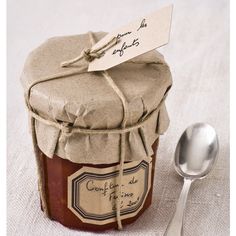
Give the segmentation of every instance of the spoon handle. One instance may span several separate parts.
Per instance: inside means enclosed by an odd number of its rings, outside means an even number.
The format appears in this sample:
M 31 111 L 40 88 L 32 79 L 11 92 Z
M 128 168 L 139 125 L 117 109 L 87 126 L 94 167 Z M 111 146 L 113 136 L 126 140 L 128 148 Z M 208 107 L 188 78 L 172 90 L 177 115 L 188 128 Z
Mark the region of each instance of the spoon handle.
M 189 191 L 192 181 L 191 179 L 186 179 L 186 177 L 184 180 L 184 184 L 182 190 L 177 204 L 175 213 L 173 217 L 168 226 L 164 235 L 167 236 L 181 236 L 182 234 L 182 229 L 184 212 L 187 199 Z

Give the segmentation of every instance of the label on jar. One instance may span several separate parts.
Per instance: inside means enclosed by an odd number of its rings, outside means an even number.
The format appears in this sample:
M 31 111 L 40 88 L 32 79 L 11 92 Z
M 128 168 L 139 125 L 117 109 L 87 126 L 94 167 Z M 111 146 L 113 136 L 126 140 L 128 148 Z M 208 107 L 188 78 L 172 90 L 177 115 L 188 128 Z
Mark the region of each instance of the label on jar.
M 119 186 L 118 181 L 120 164 L 112 167 L 104 168 L 84 167 L 68 177 L 68 207 L 82 222 L 99 225 L 110 223 L 116 221 L 116 211 Z M 152 159 L 148 157 L 147 159 L 125 163 L 123 172 L 121 189 L 120 200 L 120 209 L 121 219 L 133 217 L 141 210 L 148 194 L 151 183 L 151 175 Z

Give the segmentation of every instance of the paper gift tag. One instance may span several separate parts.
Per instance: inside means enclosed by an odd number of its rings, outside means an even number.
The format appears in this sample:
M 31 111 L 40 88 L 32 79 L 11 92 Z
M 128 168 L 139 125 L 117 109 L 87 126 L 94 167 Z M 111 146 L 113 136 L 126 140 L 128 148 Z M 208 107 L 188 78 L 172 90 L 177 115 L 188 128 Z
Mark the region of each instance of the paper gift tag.
M 169 39 L 171 20 L 173 5 L 169 5 L 151 14 L 133 22 L 113 32 L 108 34 L 92 47 L 93 50 L 107 43 L 111 38 L 116 37 L 119 39 L 119 42 L 105 52 L 104 56 L 89 63 L 88 71 L 95 71 L 106 70 L 130 59 L 154 49 L 164 45 L 168 43 Z

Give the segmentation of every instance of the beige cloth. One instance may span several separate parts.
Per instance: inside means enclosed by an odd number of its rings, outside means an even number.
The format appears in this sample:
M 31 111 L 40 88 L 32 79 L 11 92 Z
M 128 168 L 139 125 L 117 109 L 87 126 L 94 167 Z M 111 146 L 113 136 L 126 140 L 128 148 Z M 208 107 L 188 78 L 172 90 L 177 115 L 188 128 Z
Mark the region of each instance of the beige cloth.
M 161 49 L 171 68 L 173 77 L 173 86 L 167 100 L 167 106 L 171 122 L 168 131 L 160 140 L 154 185 L 153 203 L 150 209 L 133 224 L 124 228 L 123 232 L 108 231 L 99 235 L 105 235 L 150 236 L 162 236 L 172 213 L 182 186 L 182 181 L 177 176 L 171 164 L 176 143 L 183 130 L 190 124 L 200 121 L 208 122 L 215 127 L 219 136 L 220 144 L 219 158 L 213 172 L 204 180 L 194 183 L 191 189 L 187 205 L 184 227 L 185 236 L 229 236 L 229 104 L 229 72 L 228 60 L 229 51 L 228 42 L 229 38 L 228 19 L 228 1 L 224 0 L 215 1 L 175 0 L 170 43 Z M 30 50 L 38 45 L 46 39 L 55 35 L 77 34 L 85 32 L 89 29 L 95 31 L 104 30 L 109 31 L 118 26 L 167 4 L 167 0 L 134 1 L 125 1 L 125 8 L 123 1 L 102 0 L 98 1 L 89 0 L 83 1 L 71 0 L 69 5 L 67 1 L 44 0 L 38 1 L 22 0 L 24 1 L 8 0 L 9 9 L 8 52 L 8 155 L 7 163 L 8 167 L 8 191 L 7 195 L 8 207 L 8 236 L 89 236 L 97 234 L 69 230 L 57 223 L 44 218 L 40 210 L 37 183 L 36 168 L 31 140 L 28 132 L 27 115 L 22 94 L 22 89 L 19 79 L 25 59 Z
M 48 40 L 32 52 L 27 59 L 21 78 L 25 91 L 25 95 L 34 111 L 46 120 L 67 122 L 73 126 L 90 129 L 110 129 L 121 128 L 123 117 L 123 106 L 118 96 L 100 72 L 86 73 L 87 62 L 83 60 L 67 68 L 61 68 L 61 62 L 75 57 L 80 54 L 82 50 L 92 47 L 90 38 L 88 34 L 74 36 L 56 37 Z M 125 152 L 125 161 L 145 159 L 153 154 L 151 146 L 160 134 L 165 132 L 169 124 L 169 120 L 163 99 L 172 83 L 170 71 L 161 54 L 154 50 L 108 70 L 109 75 L 124 95 L 127 101 L 128 118 L 126 123 L 126 127 L 132 126 L 143 120 L 156 110 L 142 127 L 126 133 Z M 54 153 L 61 157 L 77 163 L 103 164 L 120 162 L 120 133 L 92 134 L 86 134 L 76 133 L 66 136 L 59 129 L 36 120 L 36 133 L 38 146 L 47 156 L 52 157 Z M 92 33 L 95 41 L 101 39 L 106 33 Z M 57 77 L 53 80 L 42 81 L 42 80 Z M 35 84 L 38 80 L 43 82 Z M 36 85 L 31 88 L 32 83 Z

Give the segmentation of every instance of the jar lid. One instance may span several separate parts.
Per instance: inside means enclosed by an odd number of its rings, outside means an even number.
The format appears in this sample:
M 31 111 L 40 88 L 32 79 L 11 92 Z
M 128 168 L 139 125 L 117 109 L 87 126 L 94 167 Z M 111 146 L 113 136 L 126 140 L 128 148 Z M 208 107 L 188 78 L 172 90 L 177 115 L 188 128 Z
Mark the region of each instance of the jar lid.
M 89 129 L 114 129 L 120 127 L 123 117 L 123 107 L 120 99 L 104 78 L 101 72 L 88 72 L 80 68 L 86 64 L 85 60 L 66 68 L 61 67 L 61 62 L 68 60 L 77 56 L 86 48 L 92 47 L 87 34 L 73 36 L 55 37 L 48 40 L 29 54 L 25 64 L 21 79 L 26 94 L 30 91 L 29 103 L 35 113 L 39 115 L 45 119 L 57 122 L 65 122 L 73 126 Z M 151 155 L 151 146 L 159 134 L 163 133 L 168 126 L 168 117 L 163 99 L 172 82 L 169 68 L 161 54 L 154 50 L 112 68 L 108 70 L 110 77 L 123 93 L 127 101 L 128 110 L 127 125 L 128 127 L 136 124 L 150 114 L 159 107 L 157 114 L 149 119 L 151 120 L 141 127 L 144 132 L 139 133 L 141 128 L 126 133 L 126 160 L 140 159 Z M 119 158 L 119 134 L 112 133 L 106 134 L 85 134 L 75 133 L 65 138 L 60 130 L 40 121 L 36 121 L 36 133 L 38 146 L 47 156 L 52 157 L 54 153 L 63 158 L 79 163 L 111 163 L 118 162 Z M 96 41 L 100 40 L 106 33 L 101 32 L 93 34 Z M 53 75 L 56 79 L 39 83 L 34 83 L 43 78 L 52 77 Z M 36 84 L 31 88 L 32 83 Z

